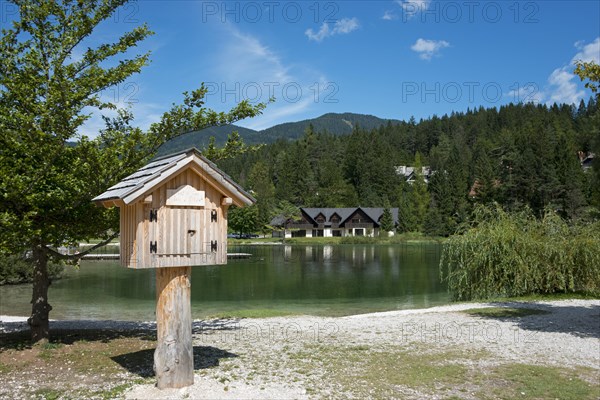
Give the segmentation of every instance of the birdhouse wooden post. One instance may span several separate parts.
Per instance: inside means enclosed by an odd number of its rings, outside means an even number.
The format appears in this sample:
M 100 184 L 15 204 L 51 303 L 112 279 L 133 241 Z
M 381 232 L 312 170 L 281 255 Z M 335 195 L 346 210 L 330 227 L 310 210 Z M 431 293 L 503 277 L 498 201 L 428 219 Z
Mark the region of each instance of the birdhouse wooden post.
M 154 366 L 159 388 L 179 388 L 193 384 L 193 361 L 191 305 L 191 266 L 220 265 L 227 263 L 227 210 L 230 205 L 244 206 L 253 204 L 255 200 L 238 185 L 194 148 L 186 151 L 155 160 L 93 199 L 98 204 L 108 207 L 116 206 L 120 208 L 120 261 L 123 266 L 135 269 L 156 269 L 156 281 L 157 301 L 156 311 L 158 344 L 154 357 Z

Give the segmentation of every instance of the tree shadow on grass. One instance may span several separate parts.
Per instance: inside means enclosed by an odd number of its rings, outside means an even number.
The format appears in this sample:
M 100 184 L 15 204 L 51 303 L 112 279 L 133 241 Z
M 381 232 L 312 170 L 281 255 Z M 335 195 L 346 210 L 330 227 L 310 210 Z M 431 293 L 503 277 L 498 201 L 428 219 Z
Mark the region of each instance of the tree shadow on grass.
M 50 322 L 50 343 L 72 344 L 79 341 L 93 342 L 97 341 L 105 343 L 120 338 L 134 338 L 151 341 L 156 341 L 156 324 L 152 322 L 85 320 L 62 320 Z M 26 322 L 0 322 L 0 351 L 10 349 L 22 350 L 31 347 L 29 327 Z M 216 319 L 204 321 L 193 321 L 192 326 L 193 335 L 214 331 L 227 331 L 239 329 L 238 319 Z
M 154 349 L 147 349 L 120 355 L 110 358 L 114 361 L 130 372 L 138 375 L 143 378 L 153 377 L 155 374 L 153 369 L 154 355 Z M 193 350 L 194 370 L 199 370 L 218 366 L 221 359 L 232 358 L 238 357 L 237 354 L 231 353 L 225 350 L 209 346 L 194 346 Z
M 545 332 L 566 333 L 583 338 L 600 338 L 600 305 L 580 306 L 576 305 L 572 306 L 550 304 L 534 302 L 504 302 L 502 303 L 490 303 L 497 307 L 535 310 L 537 313 L 521 316 L 480 316 L 482 317 L 496 320 L 509 321 L 517 324 L 519 328 L 524 330 Z

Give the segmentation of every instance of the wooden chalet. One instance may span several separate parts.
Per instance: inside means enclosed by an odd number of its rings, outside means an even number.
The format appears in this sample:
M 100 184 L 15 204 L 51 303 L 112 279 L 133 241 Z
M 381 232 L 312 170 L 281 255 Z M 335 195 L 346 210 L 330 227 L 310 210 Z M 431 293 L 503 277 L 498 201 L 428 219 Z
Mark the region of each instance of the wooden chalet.
M 384 208 L 354 207 L 356 208 L 300 208 L 301 216 L 298 221 L 285 221 L 280 217 L 276 217 L 271 221 L 271 225 L 280 228 L 273 231 L 273 236 L 298 237 L 331 237 L 354 236 L 375 236 L 379 234 L 380 230 L 380 221 L 383 214 Z M 395 226 L 398 224 L 398 208 L 390 208 Z

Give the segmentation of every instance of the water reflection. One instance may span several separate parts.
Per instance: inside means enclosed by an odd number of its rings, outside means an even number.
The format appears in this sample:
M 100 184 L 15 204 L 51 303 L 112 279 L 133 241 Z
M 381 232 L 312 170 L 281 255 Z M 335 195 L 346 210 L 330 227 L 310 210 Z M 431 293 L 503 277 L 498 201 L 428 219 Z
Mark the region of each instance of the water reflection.
M 246 260 L 230 260 L 227 266 L 194 267 L 192 274 L 192 302 L 193 318 L 199 318 L 241 309 L 266 309 L 323 315 L 337 315 L 428 306 L 447 302 L 446 290 L 440 282 L 438 270 L 440 247 L 435 244 L 402 244 L 398 245 L 346 245 L 306 246 L 288 245 L 266 246 L 231 246 L 229 252 L 252 253 L 253 257 Z M 109 262 L 84 262 L 79 270 L 70 271 L 66 278 L 55 282 L 50 289 L 50 302 L 54 307 L 51 317 L 56 318 L 129 319 L 147 320 L 154 318 L 155 296 L 155 275 L 153 270 L 128 270 Z M 30 309 L 30 285 L 0 287 L 0 314 L 27 315 Z

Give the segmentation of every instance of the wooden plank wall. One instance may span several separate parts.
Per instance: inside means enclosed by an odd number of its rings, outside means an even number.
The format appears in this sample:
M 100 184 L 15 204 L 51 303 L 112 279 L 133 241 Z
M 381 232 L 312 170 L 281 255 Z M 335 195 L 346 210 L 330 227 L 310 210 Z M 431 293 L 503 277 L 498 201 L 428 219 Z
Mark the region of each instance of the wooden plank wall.
M 149 254 L 149 246 L 138 246 L 138 250 L 144 253 L 144 257 L 139 257 L 139 263 L 138 268 L 152 268 L 226 264 L 226 237 L 227 231 L 226 214 L 221 203 L 224 196 L 195 171 L 188 168 L 152 192 L 151 208 L 158 211 L 158 223 L 152 224 L 147 228 L 144 224 L 144 217 L 149 214 L 149 210 L 145 213 L 140 209 L 137 237 L 144 237 L 143 243 L 157 242 L 157 254 Z M 205 207 L 166 207 L 167 189 L 176 189 L 186 184 L 205 192 Z M 211 214 L 213 210 L 217 210 L 217 222 L 211 222 Z M 211 252 L 211 241 L 217 241 L 217 252 Z

